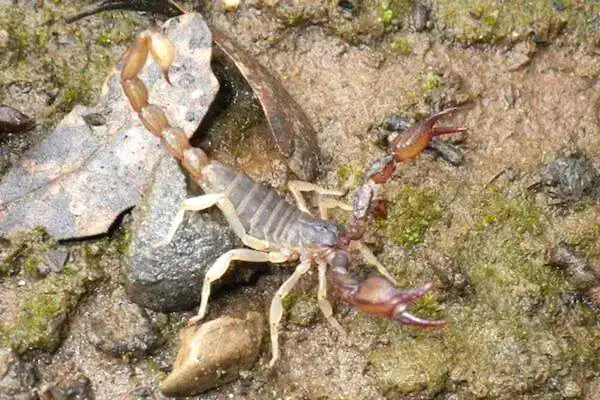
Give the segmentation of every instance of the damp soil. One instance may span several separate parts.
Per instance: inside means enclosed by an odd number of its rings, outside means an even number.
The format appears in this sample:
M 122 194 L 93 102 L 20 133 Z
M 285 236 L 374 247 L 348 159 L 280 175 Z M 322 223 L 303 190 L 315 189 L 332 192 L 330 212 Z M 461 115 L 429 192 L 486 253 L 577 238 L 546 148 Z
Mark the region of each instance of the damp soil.
M 403 2 L 331 2 L 294 1 L 279 5 L 248 1 L 235 12 L 225 12 L 218 3 L 201 6 L 209 24 L 228 34 L 277 77 L 305 112 L 317 132 L 322 158 L 318 185 L 347 189 L 349 202 L 369 162 L 385 154 L 377 132 L 386 115 L 399 114 L 412 120 L 454 105 L 465 106 L 443 125 L 468 127 L 458 145 L 465 154 L 463 165 L 454 166 L 430 153 L 402 165 L 382 193 L 395 222 L 373 221 L 365 240 L 404 287 L 433 282 L 439 287 L 413 308 L 416 315 L 450 321 L 448 329 L 423 331 L 364 316 L 334 300 L 335 316 L 349 333 L 349 342 L 342 342 L 316 310 L 316 273 L 309 274 L 288 298 L 281 334 L 282 357 L 275 368 L 269 371 L 270 343 L 265 340 L 258 363 L 235 382 L 193 398 L 204 399 L 510 399 L 591 399 L 600 397 L 600 307 L 573 286 L 567 277 L 550 265 L 548 252 L 563 240 L 577 246 L 597 272 L 600 268 L 600 203 L 592 197 L 556 205 L 542 192 L 530 190 L 544 166 L 563 154 L 582 154 L 600 168 L 600 59 L 598 9 L 590 1 L 575 19 L 572 1 L 530 2 L 552 10 L 524 20 L 513 17 L 514 36 L 505 21 L 515 10 L 497 9 L 496 2 L 460 2 L 466 11 L 440 1 L 422 2 L 430 9 L 425 25 L 414 24 L 414 7 L 401 7 Z M 29 133 L 0 138 L 1 168 L 8 169 L 26 150 L 43 139 L 75 102 L 92 102 L 114 62 L 126 48 L 134 31 L 150 27 L 158 16 L 122 11 L 97 15 L 67 26 L 55 20 L 77 8 L 78 2 L 62 1 L 36 8 L 41 3 L 24 1 L 7 11 L 1 3 L 0 50 L 12 56 L 1 62 L 0 101 L 36 118 L 37 128 Z M 178 333 L 193 313 L 149 314 L 164 343 L 151 356 L 114 358 L 99 351 L 87 339 L 89 313 L 106 306 L 119 286 L 125 262 L 128 217 L 107 238 L 66 244 L 74 252 L 69 262 L 83 271 L 93 271 L 93 282 L 70 308 L 57 352 L 38 351 L 22 355 L 38 369 L 39 391 L 76 369 L 88 377 L 95 399 L 147 398 L 162 399 L 157 382 L 167 374 L 177 351 Z M 282 159 L 270 146 L 269 133 L 251 96 L 241 95 L 243 105 L 220 105 L 226 112 L 222 120 L 195 137 L 219 158 L 244 168 L 254 177 L 282 189 L 288 176 Z M 245 286 L 225 288 L 213 297 L 208 318 L 224 315 L 242 317 L 251 309 L 266 314 L 272 296 L 290 273 L 294 265 L 268 266 Z M 28 295 L 44 278 L 26 272 L 25 264 L 36 267 L 35 246 L 28 246 L 11 259 L 11 268 L 0 269 L 0 343 L 7 344 Z M 44 18 L 53 20 L 46 37 L 33 34 Z M 366 278 L 370 269 L 357 258 L 352 272 Z M 15 248 L 1 242 L 4 257 Z M 339 211 L 333 217 L 343 222 L 348 216 Z M 452 285 L 458 275 L 466 284 Z

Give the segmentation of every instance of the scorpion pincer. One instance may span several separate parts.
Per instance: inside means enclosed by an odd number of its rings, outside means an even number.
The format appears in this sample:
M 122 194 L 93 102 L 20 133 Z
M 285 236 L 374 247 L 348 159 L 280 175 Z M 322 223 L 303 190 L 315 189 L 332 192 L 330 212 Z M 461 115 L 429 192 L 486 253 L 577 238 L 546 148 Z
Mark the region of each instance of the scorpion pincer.
M 169 82 L 169 69 L 176 56 L 176 49 L 168 39 L 160 33 L 147 31 L 140 34 L 125 56 L 121 73 L 121 82 L 124 92 L 146 128 L 160 139 L 170 154 L 180 161 L 191 177 L 205 191 L 204 195 L 184 200 L 167 236 L 166 243 L 170 242 L 186 211 L 199 211 L 215 205 L 221 210 L 235 233 L 248 248 L 230 250 L 218 258 L 205 274 L 198 315 L 189 321 L 194 323 L 205 318 L 212 284 L 225 273 L 233 261 L 280 263 L 299 259 L 296 269 L 277 291 L 270 305 L 270 328 L 272 351 L 271 367 L 279 357 L 278 328 L 283 312 L 282 300 L 312 265 L 316 264 L 318 271 L 318 304 L 328 322 L 345 337 L 344 330 L 334 317 L 331 305 L 326 296 L 328 266 L 330 281 L 343 300 L 363 312 L 422 327 L 442 327 L 446 322 L 421 319 L 407 312 L 407 306 L 427 293 L 433 285 L 426 284 L 416 290 L 401 290 L 396 287 L 394 279 L 360 240 L 372 207 L 371 202 L 379 186 L 391 179 L 397 163 L 417 156 L 435 135 L 463 132 L 464 128 L 435 128 L 436 121 L 454 109 L 436 114 L 412 128 L 399 140 L 392 143 L 392 154 L 372 163 L 367 172 L 364 184 L 357 191 L 353 208 L 338 200 L 320 197 L 320 218 L 312 216 L 302 196 L 303 191 L 312 191 L 321 195 L 340 196 L 343 192 L 325 189 L 307 182 L 291 181 L 288 185 L 298 205 L 291 205 L 271 188 L 255 182 L 245 174 L 208 158 L 203 150 L 191 146 L 185 133 L 179 128 L 170 126 L 167 117 L 160 107 L 149 102 L 147 89 L 138 76 L 145 63 L 149 51 Z M 382 276 L 373 276 L 361 282 L 349 275 L 350 250 L 358 250 L 369 264 L 375 266 Z M 327 220 L 328 210 L 335 207 L 353 211 L 351 221 L 346 228 Z

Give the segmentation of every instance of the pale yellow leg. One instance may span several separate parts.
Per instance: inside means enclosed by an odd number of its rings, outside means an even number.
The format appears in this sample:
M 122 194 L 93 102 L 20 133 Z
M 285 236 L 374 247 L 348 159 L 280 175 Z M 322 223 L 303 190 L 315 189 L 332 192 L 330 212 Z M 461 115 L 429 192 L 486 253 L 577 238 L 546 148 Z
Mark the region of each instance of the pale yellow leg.
M 327 266 L 326 262 L 321 260 L 322 261 L 318 261 L 318 274 L 319 280 L 318 285 L 318 304 L 323 314 L 327 320 L 339 333 L 343 341 L 345 341 L 347 337 L 346 331 L 341 325 L 333 316 L 333 312 L 331 304 L 327 298 L 327 280 L 326 276 Z
M 298 181 L 294 180 L 288 182 L 288 188 L 294 197 L 297 203 L 298 208 L 302 211 L 309 213 L 310 212 L 304 199 L 302 196 L 301 192 L 308 191 L 313 191 L 321 195 L 341 196 L 346 192 L 342 191 L 323 188 L 311 183 L 302 181 Z
M 329 210 L 335 208 L 339 208 L 346 211 L 352 211 L 352 206 L 346 203 L 336 199 L 328 198 L 324 197 L 320 197 L 318 207 L 319 207 L 320 217 L 324 220 L 329 220 Z
M 172 222 L 169 230 L 164 239 L 157 245 L 153 247 L 158 248 L 165 246 L 171 242 L 178 228 L 183 221 L 185 212 L 188 211 L 198 211 L 206 209 L 216 204 L 220 200 L 224 198 L 223 194 L 207 194 L 183 200 L 177 213 Z
M 246 249 L 234 249 L 220 256 L 208 270 L 205 275 L 203 283 L 200 308 L 197 316 L 190 319 L 189 323 L 193 324 L 203 319 L 206 314 L 211 290 L 211 284 L 223 276 L 228 269 L 232 261 L 237 260 L 251 262 L 265 262 L 280 263 L 288 260 L 288 256 L 278 252 L 266 253 L 254 250 Z
M 354 241 L 351 246 L 356 246 L 367 263 L 377 268 L 378 272 L 388 279 L 391 282 L 395 285 L 399 285 L 395 279 L 387 270 L 377 259 L 370 249 L 360 241 Z
M 307 260 L 299 264 L 294 272 L 282 285 L 278 290 L 272 300 L 270 310 L 270 330 L 272 350 L 272 357 L 268 367 L 273 367 L 275 363 L 279 358 L 278 328 L 283 315 L 283 306 L 282 301 L 292 288 L 295 286 L 302 275 L 307 272 L 311 265 L 311 261 Z

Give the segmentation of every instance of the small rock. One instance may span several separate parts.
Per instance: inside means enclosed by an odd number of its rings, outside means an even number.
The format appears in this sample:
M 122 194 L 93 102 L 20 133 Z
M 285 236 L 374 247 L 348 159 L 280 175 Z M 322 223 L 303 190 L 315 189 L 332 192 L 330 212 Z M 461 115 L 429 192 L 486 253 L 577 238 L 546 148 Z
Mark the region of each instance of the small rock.
M 245 320 L 228 317 L 222 317 L 197 326 L 188 327 L 181 335 L 181 343 L 173 370 L 165 380 L 160 383 L 160 389 L 165 396 L 191 396 L 234 380 L 238 378 L 243 370 L 250 369 L 258 357 L 264 329 L 264 321 L 262 315 L 256 312 L 249 312 Z
M 590 160 L 584 156 L 579 154 L 576 154 L 564 157 L 559 157 L 548 165 L 542 173 L 541 184 L 551 198 L 564 202 L 581 200 L 586 195 L 600 194 L 600 175 Z
M 437 253 L 429 255 L 429 264 L 446 287 L 450 287 L 459 292 L 463 292 L 468 288 L 470 283 L 467 275 L 460 269 L 455 260 L 443 254 Z
M 78 370 L 77 372 L 66 374 L 59 378 L 46 389 L 43 393 L 43 399 L 52 400 L 89 400 L 94 399 L 91 383 L 89 378 Z
M 31 392 L 36 382 L 35 370 L 31 364 L 21 361 L 13 351 L 7 348 L 0 348 L 0 400 L 31 399 L 35 398 L 32 392 Z
M 51 250 L 46 253 L 43 258 L 43 262 L 38 266 L 37 271 L 37 275 L 42 276 L 40 277 L 46 276 L 51 273 L 57 273 L 61 271 L 68 261 L 70 255 L 69 251 L 62 249 L 54 249 L 56 250 Z
M 433 149 L 439 156 L 454 166 L 459 166 L 463 164 L 464 160 L 464 154 L 462 150 L 456 146 L 442 139 L 437 138 L 433 138 L 429 144 L 429 148 Z
M 159 338 L 155 332 L 144 309 L 134 303 L 124 300 L 119 290 L 112 297 L 113 301 L 111 307 L 99 310 L 91 316 L 88 338 L 93 345 L 103 352 L 119 357 L 129 353 L 135 356 L 141 356 L 149 354 L 159 343 Z
M 530 63 L 537 50 L 537 44 L 531 40 L 518 43 L 513 49 L 513 50 L 509 56 L 508 65 L 508 71 L 516 71 L 522 68 Z
M 294 301 L 289 310 L 288 318 L 290 322 L 298 326 L 302 326 L 304 327 L 312 325 L 316 321 L 319 311 L 318 307 L 315 301 L 310 301 L 312 300 L 303 296 Z
M 413 21 L 416 32 L 421 32 L 427 29 L 431 11 L 429 8 L 420 2 L 417 2 L 413 7 Z
M 12 133 L 23 132 L 34 128 L 35 124 L 34 120 L 17 110 L 11 107 L 3 105 L 0 105 L 0 133 Z
M 595 292 L 600 289 L 600 273 L 594 269 L 588 261 L 575 246 L 561 241 L 556 247 L 551 250 L 550 258 L 550 264 L 564 271 L 570 283 L 579 291 L 585 291 L 592 290 L 592 298 Z
M 393 114 L 385 117 L 382 123 L 383 128 L 389 131 L 396 132 L 404 132 L 408 130 L 413 124 L 412 119 L 399 115 Z

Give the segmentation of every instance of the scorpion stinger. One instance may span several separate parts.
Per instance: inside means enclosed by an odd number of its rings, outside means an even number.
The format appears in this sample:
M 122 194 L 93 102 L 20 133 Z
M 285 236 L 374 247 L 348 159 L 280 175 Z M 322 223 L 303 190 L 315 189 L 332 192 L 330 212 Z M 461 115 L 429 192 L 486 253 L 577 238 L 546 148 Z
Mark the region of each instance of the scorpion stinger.
M 257 183 L 246 175 L 209 158 L 201 149 L 191 147 L 188 137 L 180 128 L 172 127 L 165 112 L 158 106 L 150 103 L 148 91 L 144 83 L 138 78 L 149 52 L 162 69 L 165 79 L 169 80 L 169 69 L 176 56 L 176 49 L 166 37 L 156 32 L 145 32 L 139 35 L 131 49 L 126 53 L 121 71 L 121 83 L 125 94 L 147 130 L 159 138 L 172 156 L 179 160 L 190 176 L 204 191 L 205 195 L 184 200 L 165 241 L 169 243 L 182 221 L 185 211 L 196 211 L 215 206 L 221 210 L 232 229 L 248 248 L 234 249 L 220 256 L 206 272 L 203 282 L 199 313 L 189 323 L 194 323 L 204 318 L 207 313 L 212 284 L 225 273 L 234 261 L 281 263 L 299 259 L 299 265 L 274 295 L 270 309 L 270 326 L 272 353 L 271 366 L 279 359 L 278 329 L 284 310 L 282 301 L 303 275 L 316 263 L 319 277 L 318 304 L 326 319 L 344 337 L 344 328 L 334 319 L 331 305 L 326 297 L 327 285 L 326 277 L 328 264 L 332 267 L 330 271 L 331 281 L 344 300 L 360 310 L 370 314 L 388 317 L 401 322 L 425 327 L 444 326 L 445 322 L 421 320 L 405 311 L 408 305 L 425 294 L 432 286 L 428 284 L 417 290 L 400 290 L 395 287 L 395 280 L 367 247 L 360 242 L 364 229 L 363 224 L 371 207 L 371 201 L 378 186 L 390 179 L 397 163 L 417 155 L 425 148 L 433 136 L 458 132 L 464 128 L 435 128 L 436 121 L 451 110 L 436 114 L 411 131 L 404 142 L 394 144 L 391 155 L 373 163 L 368 171 L 365 183 L 357 192 L 353 208 L 335 199 L 320 199 L 320 219 L 310 214 L 301 192 L 312 191 L 320 195 L 339 196 L 344 192 L 321 188 L 311 183 L 296 181 L 289 182 L 289 187 L 298 205 L 292 206 L 273 189 Z M 358 249 L 368 263 L 374 266 L 388 279 L 372 277 L 361 283 L 348 273 L 348 249 Z M 334 206 L 353 211 L 352 220 L 347 229 L 326 219 L 328 210 Z M 174 86 L 180 84 L 177 77 L 170 83 Z

